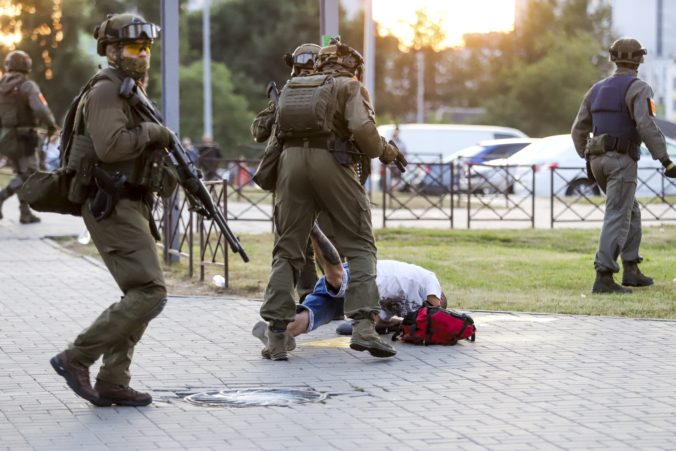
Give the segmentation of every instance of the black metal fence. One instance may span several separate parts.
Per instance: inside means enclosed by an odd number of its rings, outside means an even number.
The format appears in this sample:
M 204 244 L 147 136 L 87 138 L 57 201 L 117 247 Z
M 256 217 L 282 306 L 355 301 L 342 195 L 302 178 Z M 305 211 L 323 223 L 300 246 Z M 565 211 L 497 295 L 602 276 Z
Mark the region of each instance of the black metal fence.
M 527 223 L 531 228 L 536 226 L 536 216 L 549 214 L 549 225 L 603 221 L 605 205 L 599 187 L 588 179 L 584 167 L 552 167 L 548 174 L 534 166 L 504 166 L 485 164 L 446 163 L 412 158 L 404 174 L 394 167 L 381 167 L 367 183 L 375 209 L 382 208 L 382 226 L 411 221 L 434 221 L 448 224 L 448 228 L 458 227 L 458 215 L 465 217 L 467 229 L 478 223 L 497 222 Z M 171 198 L 158 200 L 153 209 L 153 215 L 160 230 L 165 259 L 169 264 L 182 257 L 187 259 L 187 273 L 192 277 L 196 250 L 198 251 L 199 278 L 203 282 L 207 267 L 221 268 L 226 288 L 229 284 L 228 246 L 218 227 L 211 221 L 191 211 L 181 189 Z M 216 204 L 220 206 L 229 222 L 238 221 L 269 222 L 272 231 L 274 195 L 258 188 L 251 180 L 259 161 L 249 160 L 229 160 L 223 181 L 205 182 Z M 637 196 L 644 221 L 676 221 L 676 180 L 665 177 L 662 168 L 638 168 Z

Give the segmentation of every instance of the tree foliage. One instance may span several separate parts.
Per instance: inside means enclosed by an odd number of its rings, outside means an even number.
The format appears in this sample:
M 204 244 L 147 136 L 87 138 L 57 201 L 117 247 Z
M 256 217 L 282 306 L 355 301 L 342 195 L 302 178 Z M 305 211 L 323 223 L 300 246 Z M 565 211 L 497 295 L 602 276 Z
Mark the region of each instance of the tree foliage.
M 249 126 L 254 115 L 248 108 L 246 99 L 235 93 L 235 88 L 230 70 L 222 63 L 211 63 L 212 79 L 216 81 L 213 85 L 213 110 L 214 138 L 216 142 L 220 144 L 228 157 L 236 157 L 240 153 L 248 153 L 241 145 L 252 142 L 249 132 Z M 199 142 L 203 132 L 203 61 L 197 61 L 186 67 L 182 67 L 180 73 L 181 87 L 180 102 L 181 124 L 181 134 L 192 138 L 193 142 Z

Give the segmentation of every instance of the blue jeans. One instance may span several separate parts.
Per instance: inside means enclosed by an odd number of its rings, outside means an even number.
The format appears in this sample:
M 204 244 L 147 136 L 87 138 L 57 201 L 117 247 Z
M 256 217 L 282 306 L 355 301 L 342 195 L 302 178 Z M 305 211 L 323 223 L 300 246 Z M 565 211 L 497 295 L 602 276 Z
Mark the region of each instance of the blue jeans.
M 320 326 L 328 323 L 343 312 L 345 293 L 349 279 L 349 272 L 347 268 L 347 264 L 344 264 L 343 278 L 340 287 L 337 292 L 328 287 L 324 275 L 318 280 L 312 293 L 308 294 L 302 304 L 297 305 L 297 313 L 308 310 L 309 318 L 309 323 L 306 333 L 314 330 Z

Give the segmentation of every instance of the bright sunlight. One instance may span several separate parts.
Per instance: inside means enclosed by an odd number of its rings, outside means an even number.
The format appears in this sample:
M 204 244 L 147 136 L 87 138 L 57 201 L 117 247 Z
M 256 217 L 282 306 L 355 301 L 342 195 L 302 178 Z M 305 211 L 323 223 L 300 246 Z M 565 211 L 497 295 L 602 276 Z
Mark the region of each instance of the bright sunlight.
M 413 37 L 412 24 L 416 22 L 416 11 L 421 10 L 432 20 L 439 23 L 445 37 L 439 48 L 462 46 L 463 42 L 462 35 L 468 33 L 478 33 L 496 31 L 510 31 L 514 29 L 515 7 L 515 0 L 373 0 L 373 18 L 380 26 L 380 33 L 384 35 L 395 35 L 401 42 L 404 47 L 411 48 Z

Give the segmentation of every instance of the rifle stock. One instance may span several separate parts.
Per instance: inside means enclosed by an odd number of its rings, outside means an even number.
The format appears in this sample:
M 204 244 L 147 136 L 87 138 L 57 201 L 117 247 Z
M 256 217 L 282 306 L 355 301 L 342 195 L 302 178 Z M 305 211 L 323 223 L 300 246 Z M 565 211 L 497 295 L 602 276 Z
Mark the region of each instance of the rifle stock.
M 169 159 L 178 172 L 180 185 L 184 188 L 190 204 L 191 209 L 214 221 L 227 240 L 233 252 L 238 253 L 245 262 L 249 262 L 249 258 L 237 238 L 230 229 L 223 215 L 214 203 L 211 195 L 202 181 L 197 170 L 193 165 L 174 132 L 172 132 L 172 142 L 170 148 Z M 161 116 L 147 98 L 143 92 L 139 90 L 133 79 L 128 78 L 123 81 L 119 94 L 128 101 L 130 105 L 153 122 L 163 125 Z

